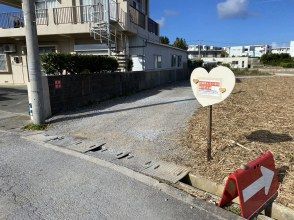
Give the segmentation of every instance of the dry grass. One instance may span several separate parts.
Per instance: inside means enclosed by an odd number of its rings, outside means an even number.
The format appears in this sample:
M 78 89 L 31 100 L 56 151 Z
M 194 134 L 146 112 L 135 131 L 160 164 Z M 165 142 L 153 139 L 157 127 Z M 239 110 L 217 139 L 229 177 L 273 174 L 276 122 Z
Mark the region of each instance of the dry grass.
M 227 100 L 220 104 L 214 106 L 213 111 L 213 161 L 209 162 L 206 161 L 206 142 L 207 122 L 208 108 L 203 108 L 195 112 L 181 141 L 183 155 L 178 155 L 171 159 L 175 162 L 184 164 L 191 167 L 197 173 L 219 183 L 223 183 L 224 178 L 231 172 L 257 157 L 264 152 L 269 150 L 274 153 L 277 167 L 280 171 L 282 182 L 278 199 L 279 202 L 291 208 L 294 208 L 294 145 L 293 139 L 294 123 L 294 77 L 271 77 L 267 78 L 261 78 L 243 79 L 242 82 L 237 83 L 233 93 Z M 230 142 L 232 141 L 239 143 L 239 146 Z

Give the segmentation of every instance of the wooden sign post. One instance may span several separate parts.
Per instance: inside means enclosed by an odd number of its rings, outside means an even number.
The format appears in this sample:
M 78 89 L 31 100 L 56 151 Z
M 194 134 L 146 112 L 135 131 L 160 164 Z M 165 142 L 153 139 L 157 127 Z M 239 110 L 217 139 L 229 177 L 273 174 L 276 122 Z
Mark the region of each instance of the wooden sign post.
M 212 105 L 210 105 L 209 108 L 208 120 L 208 124 L 207 141 L 207 161 L 213 160 L 212 159 Z
M 200 104 L 204 107 L 209 106 L 208 122 L 207 139 L 207 159 L 208 161 L 212 160 L 212 105 L 219 103 L 225 100 L 230 95 L 234 88 L 235 84 L 235 76 L 233 72 L 228 68 L 223 66 L 220 66 L 213 69 L 209 73 L 203 68 L 198 68 L 193 71 L 191 75 L 191 79 L 190 79 L 193 92 L 196 98 Z

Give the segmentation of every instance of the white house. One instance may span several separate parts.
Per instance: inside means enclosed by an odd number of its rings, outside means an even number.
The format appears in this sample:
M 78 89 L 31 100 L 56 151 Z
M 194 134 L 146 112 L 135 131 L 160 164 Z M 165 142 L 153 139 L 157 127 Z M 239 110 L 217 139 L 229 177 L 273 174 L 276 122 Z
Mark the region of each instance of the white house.
M 221 57 L 221 56 L 223 49 L 222 47 L 211 46 L 207 45 L 189 45 L 188 48 L 188 55 L 189 59 L 195 59 L 202 57 Z M 199 56 L 200 54 L 200 57 Z
M 251 67 L 251 61 L 249 57 L 227 57 L 225 58 L 202 58 L 203 62 L 204 60 L 204 64 L 207 63 L 212 63 L 219 64 L 217 63 L 229 64 L 231 68 L 236 68 L 240 69 L 249 68 Z
M 267 45 L 250 45 L 246 46 L 236 46 L 230 47 L 229 54 L 230 57 L 260 57 L 265 54 L 271 51 L 271 46 Z

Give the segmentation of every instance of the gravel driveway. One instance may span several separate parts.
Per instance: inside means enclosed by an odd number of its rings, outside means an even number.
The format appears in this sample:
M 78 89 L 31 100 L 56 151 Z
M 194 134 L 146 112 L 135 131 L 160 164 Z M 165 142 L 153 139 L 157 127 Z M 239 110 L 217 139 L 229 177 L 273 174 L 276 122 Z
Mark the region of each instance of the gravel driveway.
M 53 117 L 50 121 L 51 125 L 48 134 L 55 135 L 67 135 L 97 142 L 98 143 L 104 143 L 109 148 L 113 148 L 134 153 L 141 156 L 157 159 L 165 158 L 174 153 L 180 153 L 177 145 L 177 141 L 188 121 L 199 105 L 193 95 L 189 82 L 184 82 L 172 85 L 142 92 L 131 96 L 116 99 L 102 103 L 93 107 Z

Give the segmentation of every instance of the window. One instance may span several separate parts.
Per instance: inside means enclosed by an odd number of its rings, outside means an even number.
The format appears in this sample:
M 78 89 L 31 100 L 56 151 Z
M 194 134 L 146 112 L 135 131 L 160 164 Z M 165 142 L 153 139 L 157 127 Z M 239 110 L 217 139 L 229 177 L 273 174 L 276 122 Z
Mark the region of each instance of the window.
M 171 67 L 175 67 L 176 65 L 177 60 L 177 56 L 176 55 L 172 55 L 171 62 Z
M 39 46 L 39 53 L 42 54 L 51 53 L 55 53 L 56 51 L 56 50 L 55 46 Z
M 42 9 L 57 8 L 59 3 L 57 0 L 38 0 L 35 2 L 36 8 L 36 10 Z
M 237 61 L 232 61 L 233 66 L 234 65 L 238 65 L 240 63 Z
M 178 67 L 181 67 L 182 65 L 182 56 L 178 56 Z
M 158 55 L 156 55 L 155 58 L 155 69 L 162 68 L 162 56 Z
M 6 72 L 7 70 L 7 61 L 6 54 L 1 54 L 0 52 L 0 72 Z
M 242 68 L 246 67 L 245 66 L 245 61 L 242 61 Z

